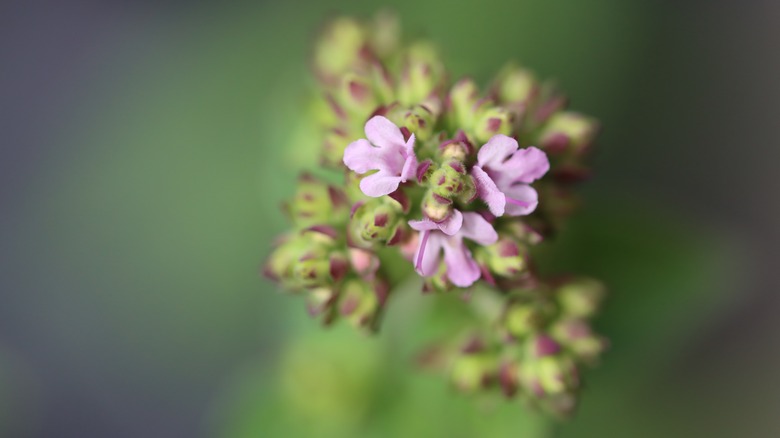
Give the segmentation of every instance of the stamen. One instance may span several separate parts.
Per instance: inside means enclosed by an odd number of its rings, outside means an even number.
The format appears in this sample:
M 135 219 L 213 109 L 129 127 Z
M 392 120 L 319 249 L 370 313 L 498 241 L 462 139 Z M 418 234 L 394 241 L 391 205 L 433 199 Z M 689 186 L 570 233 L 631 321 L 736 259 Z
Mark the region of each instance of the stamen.
M 415 270 L 421 271 L 421 267 L 422 261 L 429 236 L 431 230 L 422 231 L 422 239 L 420 244 L 420 248 L 417 259 L 415 265 Z
M 531 204 L 527 202 L 521 201 L 513 198 L 507 197 L 505 198 L 506 202 L 523 207 L 529 207 Z

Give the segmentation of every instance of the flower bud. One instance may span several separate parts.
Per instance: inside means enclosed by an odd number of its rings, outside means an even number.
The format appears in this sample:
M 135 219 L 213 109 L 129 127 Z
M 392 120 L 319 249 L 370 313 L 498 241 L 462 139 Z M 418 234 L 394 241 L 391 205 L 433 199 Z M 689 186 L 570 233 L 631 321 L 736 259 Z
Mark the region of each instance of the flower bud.
M 337 312 L 335 310 L 335 305 L 338 293 L 335 289 L 327 287 L 322 287 L 311 290 L 307 296 L 306 299 L 307 308 L 310 316 L 320 319 L 323 325 L 329 325 L 334 322 L 337 316 Z
M 519 376 L 520 366 L 516 361 L 508 360 L 510 361 L 505 361 L 499 366 L 498 373 L 498 382 L 505 397 L 510 398 L 516 394 L 519 388 L 519 382 L 520 378 Z
M 527 344 L 528 352 L 528 356 L 535 359 L 540 359 L 549 356 L 557 355 L 561 350 L 560 345 L 553 339 L 545 334 L 537 334 L 529 339 Z
M 374 85 L 375 94 L 379 102 L 386 105 L 392 103 L 395 99 L 395 93 L 392 80 L 389 73 L 381 63 L 377 62 L 372 62 L 370 69 L 371 78 Z
M 458 389 L 465 392 L 473 392 L 488 387 L 492 382 L 495 376 L 496 370 L 496 359 L 492 354 L 484 352 L 469 354 L 462 354 L 455 359 L 450 372 L 451 380 Z
M 579 383 L 577 367 L 570 358 L 562 355 L 556 356 L 547 356 L 538 360 L 536 365 L 537 369 L 539 382 L 546 393 L 551 394 L 559 394 L 571 390 L 576 389 Z
M 503 315 L 502 324 L 509 334 L 517 338 L 523 338 L 535 332 L 546 323 L 546 313 L 544 307 L 532 302 L 514 302 L 507 307 Z
M 572 317 L 587 318 L 595 315 L 605 294 L 605 290 L 603 284 L 595 280 L 586 278 L 582 278 L 565 284 L 561 286 L 557 289 L 557 299 L 561 307 L 561 310 L 564 315 Z
M 550 153 L 563 153 L 568 152 L 578 155 L 583 153 L 592 142 L 598 132 L 598 124 L 595 119 L 589 118 L 577 113 L 568 111 L 562 111 L 552 115 L 539 136 L 539 146 Z
M 338 167 L 343 166 L 343 157 L 344 151 L 350 140 L 346 131 L 340 128 L 334 128 L 327 131 L 324 135 L 322 151 L 322 157 L 323 163 L 331 167 Z
M 504 108 L 500 107 L 493 107 L 480 112 L 475 124 L 474 129 L 474 134 L 477 141 L 484 143 L 491 139 L 494 136 L 498 134 L 510 135 L 512 133 L 513 121 L 513 113 Z
M 405 126 L 409 131 L 415 135 L 416 139 L 422 141 L 426 141 L 432 136 L 435 123 L 434 115 L 431 112 L 427 107 L 420 105 L 416 105 L 405 114 L 403 126 Z
M 448 100 L 450 116 L 450 123 L 453 128 L 469 129 L 475 122 L 476 116 L 475 107 L 479 99 L 479 89 L 474 81 L 468 78 L 462 79 L 455 84 L 451 89 L 448 96 Z
M 375 16 L 371 27 L 370 42 L 373 49 L 380 58 L 386 58 L 398 49 L 400 41 L 400 36 L 401 30 L 400 21 L 397 14 L 388 10 L 381 10 Z
M 294 224 L 300 228 L 304 228 L 316 224 L 337 224 L 346 220 L 349 210 L 344 192 L 337 188 L 321 181 L 308 174 L 304 174 L 299 178 L 297 190 L 294 199 L 286 205 L 288 213 Z
M 394 237 L 396 233 L 402 218 L 399 204 L 391 199 L 379 198 L 375 198 L 359 205 L 353 209 L 352 218 L 349 225 L 350 233 L 353 240 L 369 245 L 374 242 L 388 242 Z
M 292 236 L 288 236 L 281 241 L 268 258 L 263 267 L 263 272 L 266 277 L 277 282 L 287 283 L 288 288 L 292 286 L 289 283 L 292 278 L 292 269 L 296 262 L 303 254 L 306 249 L 309 245 L 309 241 L 303 236 L 297 234 Z
M 384 285 L 377 283 L 375 286 L 363 280 L 350 280 L 344 284 L 341 293 L 341 297 L 339 303 L 339 312 L 341 316 L 347 319 L 357 328 L 371 328 L 385 300 L 386 292 Z
M 480 256 L 481 261 L 486 264 L 492 273 L 498 276 L 505 277 L 514 277 L 527 269 L 525 248 L 513 239 L 506 235 L 501 235 L 496 243 L 485 247 L 481 247 Z
M 576 390 L 579 384 L 578 370 L 573 360 L 564 354 L 560 353 L 547 355 L 534 359 L 525 360 L 520 370 L 520 379 L 524 387 L 528 388 L 530 393 L 539 398 L 544 398 L 548 396 L 553 396 L 565 393 L 571 393 Z
M 375 94 L 372 84 L 367 77 L 354 74 L 348 74 L 343 77 L 341 84 L 340 99 L 343 107 L 356 119 L 361 120 L 367 118 L 370 114 L 374 112 L 379 104 L 379 100 Z
M 307 288 L 316 288 L 331 285 L 341 280 L 349 269 L 349 262 L 345 254 L 334 252 L 329 248 L 324 246 L 315 246 L 309 248 L 296 262 L 292 268 L 292 276 L 300 287 Z
M 440 87 L 443 77 L 443 66 L 435 49 L 430 43 L 420 42 L 410 47 L 404 60 L 398 90 L 398 100 L 404 106 L 411 106 L 423 102 Z
M 581 361 L 591 363 L 595 361 L 598 357 L 607 347 L 607 341 L 593 333 L 590 326 L 586 321 L 579 319 L 566 319 L 556 322 L 550 329 L 551 335 L 569 351 L 574 354 L 577 359 Z
M 472 198 L 476 192 L 473 182 L 466 172 L 465 167 L 461 162 L 453 160 L 437 168 L 431 175 L 428 181 L 433 191 L 433 193 L 441 197 L 449 199 L 460 197 L 465 194 Z
M 462 163 L 466 162 L 470 158 L 474 151 L 474 149 L 466 134 L 461 130 L 459 130 L 455 137 L 442 143 L 439 147 L 439 155 L 444 159 L 458 161 Z
M 525 69 L 514 66 L 509 66 L 501 72 L 494 86 L 499 101 L 503 103 L 526 102 L 536 96 L 539 87 L 538 82 L 532 73 Z
M 346 17 L 341 17 L 330 22 L 318 40 L 314 50 L 313 66 L 320 79 L 327 83 L 331 83 L 340 75 L 360 64 L 360 53 L 366 42 L 363 28 L 357 21 Z
M 433 190 L 429 190 L 425 195 L 423 199 L 422 208 L 424 215 L 435 222 L 440 222 L 446 219 L 452 212 L 452 201 L 433 192 Z

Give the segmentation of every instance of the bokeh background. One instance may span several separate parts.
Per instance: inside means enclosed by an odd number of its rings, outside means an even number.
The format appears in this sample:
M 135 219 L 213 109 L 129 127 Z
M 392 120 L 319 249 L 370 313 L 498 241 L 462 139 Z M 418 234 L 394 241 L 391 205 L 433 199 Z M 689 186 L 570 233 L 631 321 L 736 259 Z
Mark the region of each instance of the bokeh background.
M 778 284 L 780 135 L 776 108 L 780 98 L 780 3 L 769 1 L 481 1 L 473 3 L 423 0 L 302 2 L 32 0 L 0 3 L 0 437 L 191 437 L 360 436 L 771 437 L 780 435 L 780 340 Z M 486 81 L 507 59 L 518 59 L 544 77 L 555 77 L 572 98 L 573 107 L 601 119 L 605 127 L 594 162 L 597 176 L 581 190 L 588 204 L 559 239 L 556 268 L 599 277 L 608 283 L 612 294 L 597 326 L 614 341 L 601 366 L 589 372 L 580 411 L 572 422 L 550 422 L 515 403 L 498 403 L 456 395 L 439 376 L 416 373 L 411 362 L 432 304 L 410 292 L 391 307 L 386 331 L 375 340 L 338 328 L 324 332 L 305 316 L 302 301 L 281 294 L 256 272 L 274 236 L 286 227 L 278 203 L 291 193 L 297 170 L 313 163 L 312 155 L 296 148 L 296 127 L 309 82 L 305 65 L 311 39 L 324 19 L 338 12 L 367 15 L 386 5 L 400 13 L 407 36 L 427 36 L 439 44 L 452 71 Z

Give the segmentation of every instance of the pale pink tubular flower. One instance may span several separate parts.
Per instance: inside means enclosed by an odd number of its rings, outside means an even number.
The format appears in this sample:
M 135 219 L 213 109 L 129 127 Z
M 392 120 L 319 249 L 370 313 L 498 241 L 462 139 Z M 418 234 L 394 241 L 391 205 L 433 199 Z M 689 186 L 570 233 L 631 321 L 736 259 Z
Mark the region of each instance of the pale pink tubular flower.
M 360 182 L 361 191 L 368 196 L 377 197 L 389 194 L 397 190 L 399 184 L 414 178 L 417 167 L 417 161 L 414 151 L 415 138 L 413 133 L 406 142 L 400 128 L 383 116 L 375 116 L 366 122 L 364 129 L 367 139 L 360 139 L 348 145 L 344 151 L 343 162 L 348 168 L 359 174 L 363 174 L 371 170 L 377 170 L 377 172 L 364 178 Z
M 520 216 L 532 213 L 538 205 L 538 196 L 536 190 L 528 184 L 540 178 L 549 170 L 550 166 L 547 156 L 543 151 L 534 147 L 519 149 L 517 141 L 509 136 L 499 134 L 493 137 L 479 149 L 477 164 L 472 168 L 471 173 L 474 179 L 478 196 L 486 203 L 492 214 L 499 216 L 506 214 L 512 216 Z
M 423 276 L 430 276 L 436 274 L 441 261 L 441 253 L 443 249 L 447 278 L 455 285 L 461 287 L 468 287 L 480 278 L 481 274 L 479 267 L 473 259 L 469 250 L 464 243 L 463 238 L 468 239 L 483 245 L 489 245 L 497 242 L 498 236 L 492 225 L 479 214 L 471 212 L 462 213 L 455 209 L 450 217 L 441 223 L 437 223 L 427 219 L 419 221 L 408 221 L 411 228 L 420 231 L 420 236 L 418 248 L 414 258 L 416 271 Z

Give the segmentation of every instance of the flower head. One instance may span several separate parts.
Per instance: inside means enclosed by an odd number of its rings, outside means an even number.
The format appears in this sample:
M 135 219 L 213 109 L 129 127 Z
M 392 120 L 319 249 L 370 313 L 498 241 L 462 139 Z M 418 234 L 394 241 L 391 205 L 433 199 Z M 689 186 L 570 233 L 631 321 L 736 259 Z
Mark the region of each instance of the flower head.
M 527 215 L 534 211 L 538 203 L 538 194 L 529 184 L 543 176 L 549 170 L 550 165 L 545 153 L 534 147 L 519 149 L 517 141 L 505 135 L 496 135 L 479 149 L 477 163 L 471 170 L 477 189 L 477 194 L 488 206 L 491 213 L 497 216 L 501 216 L 506 213 L 511 216 Z
M 435 274 L 439 267 L 443 250 L 448 279 L 455 285 L 461 287 L 468 287 L 482 276 L 479 267 L 472 257 L 462 239 L 466 238 L 482 245 L 489 245 L 497 242 L 498 236 L 492 225 L 479 214 L 472 212 L 463 213 L 454 209 L 449 218 L 441 222 L 436 222 L 426 219 L 419 221 L 408 221 L 411 228 L 420 231 L 419 245 L 415 257 L 415 269 L 421 276 L 429 276 Z
M 365 123 L 365 132 L 367 139 L 360 139 L 348 145 L 344 153 L 343 162 L 350 169 L 359 174 L 363 174 L 371 170 L 378 170 L 360 181 L 360 190 L 368 196 L 377 197 L 389 194 L 397 190 L 399 184 L 414 178 L 417 167 L 417 161 L 414 151 L 415 138 L 413 134 L 406 141 L 400 128 L 383 116 L 374 116 Z

